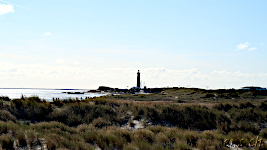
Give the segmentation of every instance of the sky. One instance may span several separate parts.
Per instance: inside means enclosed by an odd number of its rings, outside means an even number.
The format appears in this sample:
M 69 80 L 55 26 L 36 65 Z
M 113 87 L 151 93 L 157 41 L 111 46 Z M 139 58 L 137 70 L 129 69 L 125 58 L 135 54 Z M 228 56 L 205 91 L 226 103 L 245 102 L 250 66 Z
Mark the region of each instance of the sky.
M 95 89 L 99 86 L 105 86 L 123 88 L 128 88 L 136 86 L 137 71 L 140 69 L 142 86 L 152 87 L 194 87 L 207 89 L 230 88 L 240 88 L 244 86 L 256 86 L 267 87 L 267 25 L 267 8 L 267 0 L 261 0 L 156 0 L 78 0 L 74 1 L 52 0 L 0 0 L 0 88 L 64 88 Z

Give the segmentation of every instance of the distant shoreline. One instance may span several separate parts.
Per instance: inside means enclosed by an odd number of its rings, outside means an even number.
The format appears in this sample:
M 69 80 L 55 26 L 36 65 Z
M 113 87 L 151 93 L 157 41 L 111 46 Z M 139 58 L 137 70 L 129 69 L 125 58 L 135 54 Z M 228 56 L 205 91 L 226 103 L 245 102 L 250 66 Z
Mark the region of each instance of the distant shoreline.
M 46 88 L 0 88 L 1 89 L 30 89 L 43 90 L 91 90 L 89 89 L 60 89 Z
M 89 97 L 98 97 L 103 95 L 107 95 L 104 93 L 98 93 L 88 92 L 91 90 L 81 89 L 56 89 L 38 88 L 0 88 L 0 96 L 6 96 L 10 98 L 11 99 L 21 98 L 22 94 L 25 97 L 37 96 L 41 99 L 43 99 L 47 101 L 51 101 L 54 99 L 52 98 L 67 99 L 85 99 Z

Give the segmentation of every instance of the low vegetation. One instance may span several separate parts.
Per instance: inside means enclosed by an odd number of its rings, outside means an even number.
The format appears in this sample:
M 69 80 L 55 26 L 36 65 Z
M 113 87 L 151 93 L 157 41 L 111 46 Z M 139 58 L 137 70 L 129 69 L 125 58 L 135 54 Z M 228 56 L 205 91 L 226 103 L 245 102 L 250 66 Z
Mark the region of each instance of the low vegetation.
M 267 102 L 265 92 L 249 91 L 244 92 L 240 91 L 208 91 L 196 89 L 171 89 L 160 93 L 148 94 L 133 94 L 113 95 L 83 100 L 59 100 L 57 99 L 52 102 L 47 102 L 36 97 L 23 97 L 11 100 L 6 97 L 0 97 L 0 144 L 3 149 L 8 149 L 25 148 L 32 149 L 40 147 L 46 147 L 49 149 L 94 149 L 98 148 L 105 149 L 124 149 L 128 150 L 137 149 L 169 149 L 181 149 L 183 150 L 196 148 L 201 150 L 208 149 L 228 149 L 228 147 L 235 145 L 244 149 L 252 147 L 256 149 L 266 149 L 267 127 L 266 129 L 267 111 Z

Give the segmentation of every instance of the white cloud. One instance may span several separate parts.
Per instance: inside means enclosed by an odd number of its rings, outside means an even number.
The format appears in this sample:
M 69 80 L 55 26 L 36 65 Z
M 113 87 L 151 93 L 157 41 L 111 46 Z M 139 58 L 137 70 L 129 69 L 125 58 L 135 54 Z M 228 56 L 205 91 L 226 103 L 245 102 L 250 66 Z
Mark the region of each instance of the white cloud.
M 14 7 L 13 6 L 9 4 L 5 5 L 6 4 L 0 4 L 0 16 L 8 13 L 12 13 L 15 12 Z
M 152 88 L 153 87 L 184 87 L 215 88 L 238 88 L 249 85 L 266 87 L 267 83 L 267 73 L 247 73 L 236 71 L 219 70 L 208 72 L 204 72 L 195 68 L 185 70 L 171 69 L 162 67 L 148 68 L 115 67 L 115 68 L 108 65 L 101 68 L 95 64 L 83 65 L 84 63 L 78 67 L 72 64 L 73 60 L 69 64 L 71 65 L 56 65 L 52 63 L 42 64 L 37 64 L 27 63 L 17 64 L 13 62 L 5 61 L 0 61 L 0 77 L 1 87 L 21 87 L 22 84 L 25 87 L 66 88 L 96 88 L 101 85 L 106 86 L 124 88 L 136 86 L 136 74 L 138 69 L 140 69 L 141 75 L 142 85 Z M 59 63 L 67 62 L 67 60 L 57 59 Z
M 248 48 L 249 44 L 250 43 L 246 42 L 244 43 L 240 43 L 237 47 L 238 50 L 243 50 L 247 48 Z
M 63 59 L 57 59 L 56 62 L 56 64 L 64 64 L 65 62 L 65 60 Z
M 0 0 L 1 1 L 8 4 L 19 7 L 25 9 L 29 9 L 27 8 L 22 6 L 12 3 L 2 0 Z
M 253 51 L 259 49 L 256 47 L 249 47 L 250 44 L 247 42 L 243 43 L 239 43 L 241 44 L 237 45 L 237 50 L 246 50 Z M 259 44 L 262 45 L 264 45 L 264 43 Z
M 46 36 L 50 36 L 51 34 L 51 32 L 47 32 L 43 34 Z
M 261 46 L 265 45 L 263 44 L 265 43 L 260 43 Z
M 249 48 L 249 51 L 253 51 L 258 49 L 255 47 L 251 47 L 253 48 Z
M 73 62 L 74 65 L 81 65 L 82 63 L 78 61 Z

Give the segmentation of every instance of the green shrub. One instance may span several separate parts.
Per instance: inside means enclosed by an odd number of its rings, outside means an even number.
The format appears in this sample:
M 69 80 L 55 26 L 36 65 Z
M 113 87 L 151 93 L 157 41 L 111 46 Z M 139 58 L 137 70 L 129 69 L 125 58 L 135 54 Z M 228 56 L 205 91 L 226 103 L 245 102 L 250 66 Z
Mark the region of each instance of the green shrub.
M 1 146 L 2 144 L 2 149 L 6 149 L 13 150 L 14 149 L 13 146 L 13 142 L 14 142 L 13 138 L 11 134 L 3 134 L 0 136 Z
M 98 119 L 94 119 L 92 123 L 92 125 L 93 125 L 98 128 L 101 128 L 106 127 L 111 125 L 112 124 L 105 119 L 101 118 L 96 118 Z
M 134 141 L 136 141 L 140 140 L 145 141 L 150 143 L 154 143 L 153 142 L 155 139 L 155 134 L 151 131 L 147 129 L 142 129 L 135 131 L 133 134 Z
M 146 113 L 147 109 L 144 107 L 136 107 L 134 111 L 134 118 L 133 119 L 135 120 L 139 120 L 145 117 L 146 117 L 147 111 Z
M 115 133 L 108 130 L 104 129 L 105 130 L 100 130 L 97 132 L 96 143 L 97 144 L 103 149 L 122 149 L 124 145 L 125 144 L 127 143 L 126 139 L 125 139 L 121 136 L 117 136 L 117 135 L 112 133 Z
M 11 99 L 9 97 L 5 96 L 0 96 L 0 100 L 6 101 L 10 101 Z
M 119 143 L 127 142 L 131 142 L 133 140 L 132 133 L 132 132 L 125 129 L 121 129 L 120 127 L 110 126 L 111 127 L 107 127 L 105 130 L 105 132 L 109 132 L 107 133 L 112 134 L 120 138 L 117 139 L 121 141 Z
M 137 150 L 138 148 L 138 146 L 134 143 L 129 143 L 126 145 L 124 145 L 123 150 Z
M 92 144 L 94 144 L 96 142 L 98 134 L 97 131 L 90 131 L 92 132 L 87 132 L 80 135 L 83 136 L 83 137 L 85 141 L 86 142 Z
M 153 148 L 151 144 L 152 143 L 149 143 L 145 141 L 139 140 L 141 141 L 135 141 L 131 143 L 129 143 L 122 148 L 125 150 L 138 150 L 136 149 L 145 150 L 153 150 Z
M 256 136 L 252 133 L 250 132 L 235 131 L 231 131 L 227 136 L 226 134 L 227 139 L 230 139 L 241 140 L 241 138 L 244 142 L 245 143 L 249 143 L 250 140 Z
M 51 122 L 44 122 L 32 125 L 31 124 L 31 128 L 37 130 L 39 132 L 48 131 L 52 129 L 59 129 L 59 130 L 68 132 L 73 134 L 76 133 L 77 133 L 76 130 L 70 127 L 63 124 L 63 123 L 53 121 Z
M 186 134 L 186 143 L 191 146 L 196 146 L 197 144 L 198 139 L 199 139 L 198 135 L 188 134 Z
M 8 131 L 15 131 L 21 128 L 22 128 L 22 127 L 18 125 L 13 122 L 9 121 L 10 122 L 6 122 L 0 121 L 0 133 L 8 133 Z
M 49 118 L 47 118 L 48 114 L 52 112 L 52 106 L 48 103 L 42 103 L 38 97 L 29 97 L 31 98 L 19 99 L 15 99 L 11 101 L 11 107 L 8 108 L 8 111 L 18 119 L 29 120 L 32 122 L 41 121 L 45 121 Z
M 201 150 L 228 150 L 226 149 L 228 148 L 224 147 L 223 142 L 217 140 L 203 139 L 199 139 L 197 142 L 197 147 Z
M 47 148 L 49 149 L 64 148 L 71 148 L 73 147 L 74 149 L 74 145 L 70 144 L 70 141 L 69 141 L 65 138 L 63 136 L 53 133 L 48 133 L 50 134 L 46 134 L 44 137 L 44 139 L 46 139 Z
M 222 104 L 224 103 L 221 103 L 217 104 L 213 107 L 218 110 L 222 110 L 226 112 L 232 109 L 233 108 L 234 108 L 238 107 L 232 104 L 226 103 Z
M 221 131 L 223 133 L 227 133 L 231 131 L 230 124 L 231 123 L 229 123 L 225 121 L 226 122 L 219 122 L 217 125 L 217 129 Z
M 32 148 L 38 145 L 41 145 L 40 141 L 38 140 L 39 136 L 38 132 L 37 134 L 36 131 L 32 130 L 28 130 L 30 131 L 26 131 L 25 134 L 27 138 L 29 143 Z
M 153 148 L 151 144 L 151 143 L 148 142 L 140 139 L 141 140 L 137 140 L 131 143 L 132 146 L 138 148 L 136 149 L 145 150 L 153 150 Z
M 53 99 L 52 105 L 53 104 L 58 107 L 62 107 L 64 105 L 63 101 L 57 99 Z
M 267 110 L 267 106 L 266 102 L 261 102 L 260 106 L 259 107 L 261 110 L 266 111 Z
M 167 128 L 165 132 L 164 133 L 168 138 L 169 140 L 172 144 L 175 143 L 175 142 L 177 139 L 182 141 L 186 141 L 186 139 L 184 135 L 185 132 L 182 130 L 178 129 L 174 127 L 170 127 L 172 128 Z
M 192 149 L 191 146 L 190 146 L 184 141 L 179 141 L 179 140 L 175 142 L 174 147 L 175 150 L 191 150 Z
M 263 123 L 267 121 L 267 112 L 256 108 L 255 109 L 251 108 L 247 108 L 245 109 L 232 109 L 229 113 L 232 119 L 237 122 L 242 121 L 252 122 Z
M 152 132 L 156 134 L 156 133 L 165 132 L 167 130 L 166 127 L 158 125 L 154 126 L 149 126 L 146 128 L 152 131 Z M 169 128 L 168 127 L 168 129 L 169 129 Z
M 85 133 L 88 132 L 96 131 L 98 129 L 96 128 L 91 124 L 87 125 L 89 124 L 82 124 L 78 126 L 77 127 L 76 129 L 79 134 Z
M 223 142 L 225 138 L 224 134 L 222 134 L 219 132 L 217 131 L 219 130 L 208 130 L 204 131 L 201 135 L 201 139 L 202 138 L 213 140 L 217 140 Z
M 244 121 L 240 121 L 239 123 L 238 121 L 237 128 L 238 130 L 246 132 L 251 132 L 256 135 L 259 134 L 259 128 L 253 124 L 254 123 Z
M 117 115 L 115 111 L 112 108 L 112 107 L 100 105 L 83 104 L 83 105 L 74 104 L 70 104 L 59 110 L 55 111 L 49 115 L 50 119 L 50 120 L 62 122 L 63 123 L 70 126 L 77 126 L 81 124 L 87 124 L 91 123 L 94 119 L 100 118 L 100 117 L 104 119 L 108 122 L 112 123 L 116 123 L 118 119 L 117 120 Z
M 239 103 L 239 109 L 253 108 L 257 107 L 255 106 L 250 102 L 248 100 L 247 102 L 243 102 Z
M 52 131 L 51 129 L 51 133 L 48 133 L 44 135 L 44 140 L 45 138 L 48 149 L 56 149 L 60 148 L 75 149 L 77 148 L 82 149 L 93 149 L 93 146 L 87 143 L 85 143 L 81 137 L 75 134 L 70 134 L 67 132 L 66 132 L 63 134 L 58 134 Z
M 16 138 L 18 139 L 18 143 L 17 143 L 19 147 L 27 147 L 27 141 L 26 140 L 24 131 L 19 131 L 17 132 L 16 133 Z
M 262 129 L 264 130 L 261 130 L 260 134 L 264 137 L 262 138 L 267 138 L 267 129 Z
M 151 119 L 160 119 L 158 120 L 152 120 L 152 122 L 156 123 L 161 122 L 159 123 L 165 126 L 176 126 L 180 128 L 188 129 L 203 130 L 212 129 L 216 129 L 217 127 L 217 123 L 215 122 L 221 122 L 228 118 L 221 113 L 215 113 L 209 109 L 204 107 L 194 106 L 166 106 L 158 110 L 158 113 L 155 113 L 156 117 L 152 117 Z
M 0 110 L 0 120 L 3 121 L 11 121 L 16 122 L 16 117 L 12 115 L 9 111 L 4 110 Z
M 169 138 L 163 133 L 160 133 L 156 134 L 155 138 L 156 136 L 155 141 L 158 143 L 166 143 L 170 142 Z

